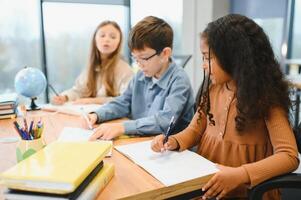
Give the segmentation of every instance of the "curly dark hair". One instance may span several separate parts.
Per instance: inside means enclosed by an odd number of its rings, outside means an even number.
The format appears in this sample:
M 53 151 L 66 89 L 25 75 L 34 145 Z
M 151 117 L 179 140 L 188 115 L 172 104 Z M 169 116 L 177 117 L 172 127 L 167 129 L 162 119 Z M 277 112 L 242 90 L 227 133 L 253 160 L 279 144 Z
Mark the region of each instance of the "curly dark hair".
M 275 106 L 283 108 L 288 117 L 291 104 L 289 96 L 288 82 L 285 81 L 279 64 L 274 54 L 268 38 L 261 27 L 254 22 L 253 20 L 238 14 L 229 14 L 210 23 L 202 33 L 200 37 L 206 41 L 212 54 L 214 54 L 223 70 L 228 73 L 235 82 L 237 86 L 236 96 L 237 100 L 237 115 L 235 118 L 236 128 L 240 133 L 247 127 L 260 118 L 268 118 L 270 109 Z M 211 124 L 213 120 L 210 112 L 209 83 L 204 90 L 204 82 L 210 82 L 204 78 L 200 94 L 199 95 L 198 110 L 201 118 L 201 111 L 208 116 Z M 209 71 L 210 69 L 210 61 L 209 63 Z

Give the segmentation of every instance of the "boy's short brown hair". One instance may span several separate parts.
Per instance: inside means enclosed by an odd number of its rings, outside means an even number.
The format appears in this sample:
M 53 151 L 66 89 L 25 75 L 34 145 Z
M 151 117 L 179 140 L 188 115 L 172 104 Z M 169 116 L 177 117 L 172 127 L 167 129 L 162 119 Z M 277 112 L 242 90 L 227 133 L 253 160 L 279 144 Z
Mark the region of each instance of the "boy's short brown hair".
M 172 48 L 173 38 L 173 31 L 170 25 L 162 19 L 152 16 L 148 16 L 143 19 L 136 24 L 131 31 L 129 36 L 128 45 L 131 51 L 135 50 L 134 49 L 138 50 L 142 50 L 146 47 L 152 48 L 158 52 L 162 51 L 165 47 L 169 47 Z

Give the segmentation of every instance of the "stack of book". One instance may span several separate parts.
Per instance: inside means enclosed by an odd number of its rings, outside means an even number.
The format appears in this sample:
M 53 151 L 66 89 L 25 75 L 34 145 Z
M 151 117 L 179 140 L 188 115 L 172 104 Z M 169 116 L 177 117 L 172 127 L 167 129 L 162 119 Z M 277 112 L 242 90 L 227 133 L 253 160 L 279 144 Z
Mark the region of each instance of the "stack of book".
M 16 93 L 11 93 L 7 94 L 1 94 L 0 97 L 0 119 L 5 119 L 12 118 L 16 117 L 17 97 L 18 97 Z
M 114 175 L 114 165 L 103 162 L 104 157 L 109 151 L 112 145 L 108 143 L 90 142 L 53 142 L 44 148 L 28 158 L 20 162 L 0 175 L 1 183 L 7 187 L 7 188 L 4 194 L 5 199 L 24 200 L 47 200 L 80 199 L 85 200 L 94 199 L 99 192 L 101 190 L 105 187 Z

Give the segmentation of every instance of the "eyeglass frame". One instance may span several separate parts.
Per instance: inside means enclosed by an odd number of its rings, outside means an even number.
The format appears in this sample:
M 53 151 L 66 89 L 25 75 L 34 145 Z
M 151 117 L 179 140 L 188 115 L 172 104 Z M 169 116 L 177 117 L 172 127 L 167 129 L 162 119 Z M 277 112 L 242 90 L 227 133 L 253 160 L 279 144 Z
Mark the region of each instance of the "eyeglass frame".
M 134 62 L 142 64 L 141 61 L 144 63 L 148 61 L 155 56 L 161 54 L 163 50 L 158 50 L 160 51 L 157 51 L 152 55 L 146 58 L 136 58 L 132 56 L 131 57 L 134 61 Z

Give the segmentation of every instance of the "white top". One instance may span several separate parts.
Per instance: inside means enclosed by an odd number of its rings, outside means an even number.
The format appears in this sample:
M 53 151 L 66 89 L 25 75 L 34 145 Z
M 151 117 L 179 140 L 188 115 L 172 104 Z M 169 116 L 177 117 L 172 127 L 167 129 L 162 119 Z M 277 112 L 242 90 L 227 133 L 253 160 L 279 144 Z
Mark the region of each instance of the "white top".
M 127 86 L 133 75 L 133 72 L 130 66 L 126 62 L 121 59 L 120 58 L 114 71 L 115 77 L 115 81 L 114 83 L 116 87 L 119 94 L 122 94 L 127 87 Z M 72 88 L 61 93 L 61 95 L 65 95 L 68 96 L 69 101 L 73 101 L 77 99 L 82 98 L 88 97 L 87 92 L 88 91 L 87 86 L 87 76 L 86 71 L 82 73 L 81 73 L 79 77 L 77 79 L 74 86 Z M 97 78 L 97 92 L 96 97 L 108 97 L 104 86 L 102 83 L 101 77 L 101 73 L 96 71 L 97 75 L 96 80 Z M 112 98 L 108 98 L 108 102 L 109 101 L 113 99 L 113 96 Z

